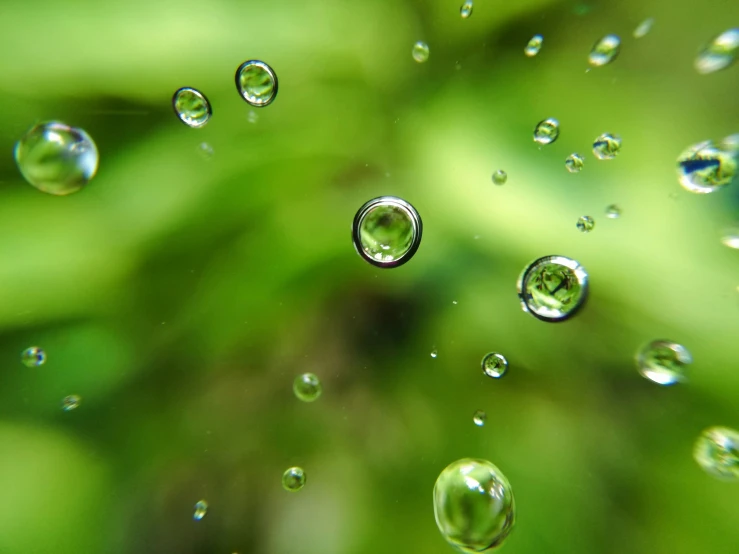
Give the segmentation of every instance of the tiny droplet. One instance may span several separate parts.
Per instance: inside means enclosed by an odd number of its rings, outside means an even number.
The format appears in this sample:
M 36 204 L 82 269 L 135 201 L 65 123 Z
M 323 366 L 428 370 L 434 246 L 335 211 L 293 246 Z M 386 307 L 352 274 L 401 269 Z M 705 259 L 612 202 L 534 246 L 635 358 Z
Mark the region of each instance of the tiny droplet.
M 524 50 L 525 55 L 529 57 L 533 57 L 537 55 L 540 51 L 543 44 L 543 36 L 539 34 L 536 34 L 529 40 Z
M 37 367 L 43 365 L 46 361 L 46 354 L 44 350 L 36 346 L 32 346 L 25 349 L 21 354 L 21 360 L 24 365 L 28 367 Z
M 506 183 L 507 179 L 507 173 L 503 170 L 499 169 L 494 172 L 492 176 L 492 179 L 495 185 L 502 185 Z
M 62 411 L 70 411 L 76 409 L 79 405 L 81 401 L 80 396 L 74 394 L 65 397 L 62 401 Z
M 318 399 L 322 392 L 322 386 L 317 376 L 312 373 L 304 373 L 297 376 L 293 383 L 293 390 L 296 397 L 305 402 L 312 402 Z
M 553 255 L 539 258 L 527 266 L 520 275 L 517 285 L 518 293 L 521 304 L 522 310 L 543 321 L 550 322 L 557 322 L 566 320 L 575 315 L 585 303 L 589 290 L 588 275 L 584 267 L 573 259 L 558 255 Z
M 622 141 L 618 135 L 613 135 L 609 133 L 605 133 L 595 138 L 593 144 L 593 153 L 598 160 L 610 160 L 616 157 L 620 153 Z
M 730 248 L 735 249 L 739 249 L 739 224 L 734 226 L 726 229 L 723 233 L 721 240 L 722 244 Z
M 508 361 L 502 354 L 495 352 L 490 352 L 483 357 L 482 362 L 482 371 L 486 376 L 498 379 L 505 375 L 508 369 Z
M 193 519 L 197 521 L 202 520 L 207 513 L 208 507 L 208 502 L 204 500 L 200 500 L 195 504 L 193 516 Z
M 412 56 L 415 61 L 419 63 L 423 63 L 427 61 L 429 57 L 430 51 L 429 47 L 426 43 L 421 41 L 417 41 L 413 46 L 412 51 Z
M 290 492 L 296 492 L 302 489 L 306 482 L 306 476 L 304 470 L 300 467 L 290 467 L 283 473 L 282 480 L 282 484 L 284 489 Z
M 619 206 L 615 204 L 610 204 L 606 209 L 606 214 L 607 218 L 612 219 L 616 219 L 620 218 L 622 211 Z
M 462 19 L 467 19 L 472 15 L 473 9 L 473 2 L 470 0 L 466 0 L 462 5 L 460 9 L 460 14 Z
M 435 359 L 438 355 L 438 353 L 437 349 L 433 349 L 430 354 L 431 357 Z
M 693 454 L 695 460 L 702 469 L 711 476 L 728 481 L 739 481 L 739 432 L 731 428 L 714 426 L 704 430 L 699 436 L 694 445 Z
M 686 369 L 692 362 L 692 356 L 684 346 L 669 340 L 655 340 L 641 347 L 636 356 L 636 363 L 640 374 L 651 381 L 660 385 L 673 385 L 686 379 Z
M 212 110 L 210 102 L 205 95 L 198 90 L 190 87 L 184 87 L 177 90 L 174 94 L 172 100 L 172 105 L 175 113 L 184 124 L 192 128 L 198 128 L 202 127 L 208 123 L 212 116 Z
M 568 172 L 573 173 L 579 173 L 583 169 L 584 163 L 584 157 L 577 153 L 572 153 L 566 158 L 565 163 L 566 168 Z
M 278 91 L 278 79 L 276 74 L 270 66 L 263 61 L 255 60 L 250 60 L 241 64 L 236 71 L 235 78 L 237 90 L 242 98 L 253 107 L 264 107 L 272 103 L 276 96 Z
M 473 417 L 473 422 L 476 426 L 480 427 L 484 426 L 487 418 L 487 416 L 485 412 L 481 410 L 478 410 L 474 412 Z
M 711 193 L 723 189 L 733 181 L 737 174 L 737 154 L 733 150 L 724 148 L 721 146 L 731 146 L 724 143 L 719 146 L 709 140 L 690 146 L 677 157 L 677 167 L 678 179 L 683 188 L 691 192 L 699 194 Z
M 714 37 L 700 52 L 695 61 L 695 69 L 701 74 L 709 74 L 726 68 L 734 63 L 739 53 L 739 28 L 732 28 Z
M 617 35 L 610 34 L 601 38 L 594 44 L 588 57 L 589 64 L 594 67 L 598 67 L 606 65 L 614 61 L 618 56 L 620 52 L 621 40 Z
M 534 129 L 533 138 L 535 142 L 541 145 L 547 145 L 556 141 L 559 135 L 559 121 L 553 118 L 548 118 L 539 122 Z
M 642 38 L 648 34 L 651 30 L 653 26 L 655 20 L 651 16 L 641 22 L 634 30 L 633 35 L 636 38 Z
M 592 217 L 585 215 L 587 216 L 581 216 L 577 221 L 576 225 L 577 229 L 584 233 L 588 233 L 594 229 L 595 223 L 594 219 Z

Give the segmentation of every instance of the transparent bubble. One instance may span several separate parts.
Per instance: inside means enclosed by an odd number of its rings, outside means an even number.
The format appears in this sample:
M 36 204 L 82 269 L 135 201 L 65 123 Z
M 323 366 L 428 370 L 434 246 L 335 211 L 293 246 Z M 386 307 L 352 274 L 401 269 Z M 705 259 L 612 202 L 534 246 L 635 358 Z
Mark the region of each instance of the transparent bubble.
M 492 176 L 492 179 L 495 185 L 502 185 L 506 183 L 507 179 L 507 173 L 503 170 L 499 169 L 494 172 Z
M 654 24 L 655 19 L 650 17 L 642 21 L 636 28 L 633 33 L 634 38 L 642 38 L 648 34 L 651 30 Z
M 711 141 L 706 141 L 689 147 L 680 154 L 677 159 L 677 167 L 678 179 L 683 188 L 691 192 L 701 194 L 711 193 L 721 189 L 733 181 L 737 173 L 737 157 L 734 152 L 716 145 Z
M 302 489 L 306 482 L 306 476 L 304 470 L 299 467 L 291 467 L 284 472 L 282 478 L 282 484 L 284 489 L 291 492 L 296 492 Z
M 723 233 L 721 239 L 722 244 L 730 248 L 739 249 L 739 224 L 734 226 L 726 229 Z
M 595 223 L 594 219 L 589 216 L 582 216 L 577 220 L 576 226 L 578 230 L 584 233 L 588 233 L 594 229 Z
M 194 508 L 193 519 L 197 521 L 202 520 L 207 513 L 208 508 L 208 504 L 206 500 L 201 500 L 196 503 Z
M 702 74 L 709 74 L 729 67 L 736 59 L 739 54 L 739 28 L 732 28 L 720 34 L 712 39 L 707 46 L 703 48 L 697 57 L 694 64 L 697 71 Z
M 20 172 L 27 182 L 43 192 L 55 195 L 68 195 L 81 189 L 96 175 L 99 159 L 97 147 L 90 136 L 83 130 L 60 122 L 52 121 L 35 125 L 15 144 L 14 153 L 16 163 Z
M 622 212 L 621 208 L 615 204 L 610 204 L 606 209 L 606 214 L 607 218 L 612 219 L 616 219 L 620 217 Z
M 600 160 L 609 160 L 615 158 L 620 153 L 622 142 L 621 138 L 617 135 L 613 135 L 609 133 L 604 133 L 596 138 L 593 143 L 593 154 Z
M 559 121 L 553 118 L 548 118 L 538 123 L 534 129 L 533 138 L 535 142 L 541 145 L 547 145 L 556 141 L 559 135 Z
M 278 90 L 278 80 L 276 75 L 272 68 L 264 62 L 257 60 L 250 60 L 243 63 L 237 68 L 235 78 L 237 90 L 244 100 L 251 105 L 255 107 L 264 107 L 270 104 L 276 97 Z
M 438 354 L 438 353 L 437 349 L 433 349 L 430 354 L 431 357 L 433 358 L 437 358 Z
M 537 55 L 541 49 L 543 42 L 543 36 L 539 34 L 536 34 L 529 40 L 524 50 L 525 55 L 529 57 L 533 57 Z
M 317 376 L 311 373 L 303 373 L 295 378 L 293 385 L 293 390 L 296 397 L 305 402 L 312 402 L 318 399 L 322 392 L 322 386 Z
M 584 157 L 577 153 L 572 153 L 566 158 L 565 163 L 566 169 L 571 173 L 579 173 L 582 169 L 584 165 Z
M 508 369 L 508 361 L 502 354 L 495 352 L 490 352 L 483 357 L 482 362 L 482 370 L 485 375 L 494 378 L 500 378 L 505 375 Z
M 739 432 L 731 428 L 715 426 L 704 430 L 699 436 L 694 446 L 693 455 L 699 466 L 707 473 L 712 476 L 723 480 L 732 481 L 739 480 Z
M 526 312 L 543 321 L 552 322 L 564 321 L 575 315 L 584 304 L 587 298 L 589 288 L 587 271 L 577 261 L 563 256 L 553 255 L 537 259 L 526 267 L 519 278 L 518 285 L 518 293 L 522 308 Z
M 423 63 L 427 61 L 429 57 L 430 51 L 429 47 L 426 43 L 421 41 L 417 41 L 413 46 L 412 51 L 412 56 L 415 61 L 419 63 Z
M 384 196 L 369 201 L 359 209 L 353 221 L 352 234 L 353 243 L 360 256 L 373 265 L 384 268 L 398 267 L 412 258 L 420 244 L 422 233 L 422 224 L 420 216 L 413 206 L 400 198 L 389 196 Z
M 500 470 L 487 460 L 464 458 L 453 462 L 442 471 L 436 481 L 434 488 L 434 512 L 437 525 L 442 535 L 448 543 L 463 553 L 487 553 L 500 546 L 512 530 L 515 522 L 515 501 L 510 483 Z
M 28 367 L 37 367 L 43 365 L 46 361 L 46 354 L 44 350 L 36 346 L 32 346 L 25 349 L 21 354 L 21 360 L 24 365 Z
M 80 396 L 76 395 L 70 395 L 65 397 L 62 401 L 62 411 L 70 411 L 76 409 L 80 404 L 81 400 Z
M 610 34 L 603 37 L 595 43 L 588 57 L 588 61 L 591 66 L 596 67 L 607 65 L 616 59 L 620 52 L 621 41 L 618 35 Z
M 686 379 L 686 369 L 692 362 L 692 357 L 689 352 L 684 346 L 669 340 L 655 340 L 641 347 L 636 356 L 637 368 L 642 376 L 660 385 L 673 385 Z
M 484 426 L 487 418 L 487 416 L 485 412 L 481 410 L 478 410 L 474 412 L 473 417 L 473 422 L 476 426 L 480 427 Z
M 183 123 L 192 128 L 200 128 L 207 124 L 212 115 L 212 109 L 210 103 L 205 95 L 196 89 L 188 87 L 184 87 L 177 90 L 174 94 L 172 99 L 172 103 L 175 113 Z
M 473 7 L 473 2 L 470 0 L 466 0 L 462 5 L 460 9 L 460 14 L 463 19 L 467 19 L 472 15 Z

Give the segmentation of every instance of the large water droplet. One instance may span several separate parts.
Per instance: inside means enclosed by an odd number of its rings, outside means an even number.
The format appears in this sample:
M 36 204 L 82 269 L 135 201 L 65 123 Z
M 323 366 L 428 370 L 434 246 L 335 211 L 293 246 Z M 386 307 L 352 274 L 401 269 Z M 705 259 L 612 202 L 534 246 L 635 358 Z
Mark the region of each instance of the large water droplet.
M 592 217 L 585 215 L 587 216 L 581 216 L 578 220 L 576 224 L 577 229 L 584 233 L 588 233 L 594 229 L 595 223 L 594 219 Z
M 28 367 L 37 367 L 43 365 L 46 361 L 46 354 L 44 350 L 36 346 L 32 346 L 25 349 L 21 354 L 21 360 L 24 365 Z
M 524 50 L 525 55 L 529 57 L 533 57 L 537 55 L 541 49 L 543 42 L 543 36 L 539 34 L 536 34 L 529 40 Z
M 188 87 L 184 87 L 177 90 L 174 94 L 172 99 L 172 103 L 175 113 L 183 123 L 192 128 L 199 128 L 207 124 L 212 115 L 212 109 L 210 103 L 205 95 L 196 89 Z
M 352 234 L 353 243 L 360 256 L 370 263 L 379 267 L 388 268 L 400 266 L 412 258 L 419 246 L 422 234 L 422 224 L 420 216 L 413 206 L 399 197 L 385 196 L 368 201 L 359 209 L 353 221 Z
M 473 422 L 476 426 L 480 427 L 484 426 L 487 418 L 487 416 L 485 412 L 481 410 L 478 410 L 474 412 L 473 417 Z
M 660 385 L 672 385 L 687 379 L 685 373 L 688 365 L 692 363 L 692 357 L 689 352 L 684 346 L 669 340 L 655 340 L 643 346 L 638 352 L 636 358 L 637 368 L 642 376 Z
M 553 143 L 559 137 L 559 122 L 553 118 L 548 118 L 538 123 L 534 129 L 533 138 L 536 143 L 543 145 L 547 145 Z
M 295 378 L 293 385 L 293 390 L 296 397 L 305 402 L 312 402 L 318 399 L 322 392 L 322 386 L 317 376 L 311 373 L 303 373 Z
M 434 488 L 434 510 L 437 526 L 447 542 L 463 553 L 486 553 L 501 545 L 513 528 L 515 521 L 515 502 L 511 486 L 506 477 L 496 466 L 487 460 L 465 458 L 453 462 L 442 471 L 436 481 Z
M 633 35 L 636 38 L 642 38 L 648 34 L 651 30 L 654 24 L 655 19 L 650 17 L 642 21 L 634 30 Z
M 79 406 L 81 401 L 81 397 L 73 394 L 65 397 L 62 401 L 62 411 L 70 411 L 75 409 Z
M 739 432 L 731 428 L 715 426 L 704 430 L 699 436 L 694 446 L 693 455 L 697 463 L 706 473 L 720 479 L 734 481 L 739 480 Z
M 304 470 L 300 467 L 291 467 L 284 472 L 282 478 L 282 484 L 284 489 L 290 492 L 296 492 L 302 489 L 306 482 L 306 476 Z
M 606 209 L 606 214 L 607 218 L 612 219 L 616 219 L 620 217 L 622 212 L 621 208 L 615 204 L 610 204 Z
M 609 160 L 615 158 L 620 153 L 622 142 L 621 138 L 617 135 L 613 135 L 609 133 L 604 133 L 596 138 L 593 143 L 593 154 L 600 160 Z
M 500 378 L 505 375 L 508 369 L 508 361 L 502 354 L 495 352 L 490 352 L 483 357 L 482 362 L 482 371 L 486 376 L 494 378 Z
M 412 56 L 415 61 L 419 63 L 423 63 L 427 61 L 429 57 L 430 51 L 429 47 L 426 43 L 421 41 L 417 41 L 413 46 L 412 51 Z
M 737 158 L 735 153 L 716 145 L 711 141 L 706 141 L 689 147 L 678 156 L 677 163 L 678 181 L 688 191 L 700 194 L 711 193 L 723 188 L 734 180 L 737 173 Z
M 66 195 L 80 190 L 93 178 L 97 170 L 99 160 L 97 147 L 90 136 L 84 130 L 59 122 L 53 121 L 34 125 L 15 145 L 14 154 L 17 165 L 25 180 L 43 192 L 55 195 Z
M 502 185 L 506 183 L 507 179 L 507 173 L 503 170 L 498 169 L 500 170 L 497 170 L 493 173 L 492 178 L 493 182 L 497 185 Z
M 576 314 L 586 301 L 589 288 L 587 271 L 577 261 L 563 256 L 553 255 L 537 259 L 526 267 L 519 278 L 518 285 L 518 293 L 522 308 L 526 312 L 543 321 L 552 322 L 564 321 Z
M 194 508 L 193 519 L 197 521 L 202 520 L 207 513 L 208 508 L 208 504 L 206 500 L 201 500 L 196 503 Z
M 599 67 L 610 63 L 616 59 L 620 52 L 621 41 L 618 35 L 610 34 L 603 37 L 595 43 L 588 57 L 589 64 L 594 67 Z
M 257 60 L 250 60 L 243 63 L 237 68 L 235 76 L 236 86 L 239 93 L 246 102 L 255 107 L 264 107 L 270 104 L 276 97 L 278 90 L 278 81 L 277 76 L 271 67 L 264 62 Z
M 470 0 L 466 0 L 462 5 L 460 9 L 460 14 L 463 19 L 467 19 L 472 15 L 473 7 L 473 2 Z
M 572 153 L 566 158 L 565 163 L 566 169 L 571 173 L 579 173 L 582 169 L 584 165 L 584 157 L 577 153 Z
M 707 74 L 724 69 L 734 63 L 739 53 L 739 28 L 732 28 L 720 34 L 712 39 L 709 44 L 704 47 L 697 57 L 694 64 L 697 71 L 702 74 Z

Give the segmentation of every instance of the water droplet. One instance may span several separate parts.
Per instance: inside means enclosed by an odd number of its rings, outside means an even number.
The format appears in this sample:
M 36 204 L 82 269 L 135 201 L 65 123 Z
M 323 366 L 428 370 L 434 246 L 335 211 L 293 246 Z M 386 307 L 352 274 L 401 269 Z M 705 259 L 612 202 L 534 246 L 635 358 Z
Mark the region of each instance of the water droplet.
M 559 122 L 553 118 L 548 118 L 538 123 L 534 129 L 533 138 L 535 142 L 541 145 L 547 145 L 556 141 L 559 135 Z
M 502 185 L 506 183 L 507 179 L 507 173 L 503 170 L 498 169 L 500 170 L 497 170 L 493 173 L 492 178 L 493 182 L 497 185 Z
M 470 554 L 488 552 L 502 544 L 513 528 L 515 521 L 515 502 L 511 485 L 503 473 L 494 465 L 487 460 L 465 458 L 453 462 L 442 471 L 436 481 L 434 488 L 434 510 L 437 526 L 447 542 L 461 552 Z
M 296 397 L 305 402 L 312 402 L 318 399 L 322 392 L 322 386 L 317 376 L 311 373 L 303 373 L 295 378 L 293 385 L 293 390 Z
M 378 267 L 389 268 L 400 266 L 412 258 L 420 244 L 422 233 L 422 224 L 420 216 L 413 206 L 399 197 L 385 196 L 368 201 L 359 209 L 353 221 L 352 236 L 354 245 L 358 253 L 369 263 Z
M 596 67 L 607 65 L 616 59 L 620 52 L 621 41 L 618 35 L 610 34 L 603 37 L 595 43 L 588 57 L 588 61 L 591 66 Z
M 214 149 L 208 142 L 203 142 L 198 145 L 198 150 L 199 154 L 204 158 L 202 159 L 208 160 L 212 159 L 214 155 Z
M 254 110 L 250 110 L 247 115 L 247 121 L 252 124 L 258 123 L 257 122 L 259 118 L 258 113 Z
M 505 375 L 508 369 L 508 361 L 502 354 L 495 352 L 490 352 L 483 357 L 482 362 L 482 371 L 486 376 L 494 378 L 500 378 Z
M 413 46 L 412 51 L 412 56 L 415 61 L 419 63 L 423 63 L 427 61 L 429 57 L 430 52 L 429 47 L 426 43 L 421 41 L 417 41 Z
M 537 259 L 526 267 L 519 278 L 518 285 L 518 293 L 522 308 L 526 312 L 543 321 L 552 322 L 564 321 L 575 315 L 584 304 L 587 298 L 589 288 L 587 271 L 577 261 L 563 256 L 553 255 Z
M 192 128 L 200 128 L 207 124 L 212 115 L 212 109 L 210 103 L 205 95 L 196 89 L 188 87 L 184 87 L 177 90 L 174 94 L 172 99 L 172 103 L 175 113 L 183 123 Z
M 685 373 L 688 365 L 692 363 L 692 357 L 689 352 L 684 346 L 668 340 L 655 340 L 641 347 L 636 356 L 636 362 L 640 374 L 646 378 L 660 385 L 671 385 L 686 380 Z
M 524 50 L 525 55 L 529 57 L 533 57 L 537 55 L 541 49 L 543 42 L 543 36 L 539 34 L 536 34 L 529 40 Z
M 642 38 L 648 34 L 651 30 L 653 26 L 655 19 L 650 17 L 641 22 L 636 28 L 633 33 L 634 38 Z
M 438 353 L 437 349 L 433 349 L 430 354 L 431 357 L 435 359 L 438 355 Z
M 581 216 L 577 221 L 576 225 L 577 229 L 584 233 L 588 233 L 594 229 L 595 223 L 594 219 L 592 217 L 585 215 L 587 216 Z
M 584 165 L 584 157 L 577 153 L 572 153 L 566 158 L 565 163 L 566 169 L 571 173 L 579 173 L 582 169 Z
M 736 59 L 739 52 L 739 28 L 732 28 L 720 34 L 712 39 L 707 46 L 703 48 L 697 57 L 694 64 L 697 71 L 702 74 L 709 74 L 729 67 Z
M 485 412 L 481 410 L 478 410 L 474 412 L 473 417 L 473 421 L 476 426 L 480 427 L 484 426 L 487 418 L 487 416 Z
M 62 401 L 62 411 L 70 411 L 76 409 L 79 405 L 81 401 L 80 396 L 76 395 L 70 395 L 65 397 Z
M 285 471 L 282 477 L 282 484 L 284 489 L 290 492 L 296 492 L 302 489 L 306 482 L 306 476 L 304 470 L 299 467 L 291 467 Z
M 677 157 L 677 167 L 678 179 L 683 188 L 693 193 L 704 194 L 714 192 L 723 188 L 734 180 L 737 173 L 737 157 L 735 153 L 716 145 L 711 141 L 707 141 L 690 146 Z
M 196 503 L 194 508 L 193 519 L 197 521 L 202 520 L 207 513 L 208 508 L 208 504 L 206 500 L 201 500 Z
M 278 80 L 276 75 L 272 68 L 264 62 L 257 60 L 250 60 L 243 63 L 237 68 L 235 77 L 237 90 L 244 100 L 251 105 L 255 107 L 264 107 L 270 104 L 276 97 L 278 90 Z
M 473 7 L 473 2 L 470 0 L 466 0 L 462 5 L 460 9 L 460 14 L 463 19 L 467 19 L 472 15 Z
M 43 365 L 46 361 L 46 355 L 45 351 L 40 348 L 36 346 L 32 346 L 25 349 L 21 354 L 21 360 L 24 365 L 28 367 L 37 367 Z
M 60 122 L 53 121 L 35 125 L 15 144 L 14 153 L 16 163 L 25 180 L 43 192 L 55 195 L 67 195 L 79 190 L 89 183 L 96 173 L 99 159 L 97 148 L 91 137 L 83 130 Z
M 739 224 L 725 230 L 721 238 L 721 242 L 726 246 L 735 249 L 739 249 Z
M 704 430 L 699 436 L 694 446 L 693 455 L 697 463 L 706 473 L 719 479 L 735 481 L 739 479 L 739 432 L 730 428 L 716 426 Z
M 593 143 L 593 154 L 600 160 L 609 160 L 615 158 L 620 153 L 622 141 L 618 135 L 613 135 L 609 133 L 604 133 L 596 138 Z
M 610 219 L 618 219 L 621 215 L 622 211 L 620 207 L 615 204 L 610 204 L 606 209 L 606 216 Z

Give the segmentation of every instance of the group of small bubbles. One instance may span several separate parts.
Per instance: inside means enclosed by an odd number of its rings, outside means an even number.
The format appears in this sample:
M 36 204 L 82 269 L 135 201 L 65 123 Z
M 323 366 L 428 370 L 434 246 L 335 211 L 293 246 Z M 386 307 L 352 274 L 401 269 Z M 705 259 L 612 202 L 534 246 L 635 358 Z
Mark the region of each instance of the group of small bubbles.
M 548 118 L 539 122 L 536 126 L 533 133 L 533 138 L 536 143 L 542 145 L 547 145 L 556 141 L 559 135 L 559 121 L 553 118 Z
M 504 170 L 498 169 L 493 173 L 492 178 L 493 183 L 497 185 L 502 185 L 506 183 L 507 179 L 507 174 Z
M 706 141 L 690 146 L 677 157 L 677 167 L 678 179 L 683 188 L 691 192 L 701 194 L 711 193 L 724 188 L 734 180 L 737 174 L 737 150 L 733 141 L 735 136 L 726 138 L 717 145 L 712 141 Z
M 612 219 L 618 219 L 621 215 L 621 209 L 617 204 L 612 204 L 607 207 L 605 212 L 607 218 Z
M 193 519 L 196 521 L 202 520 L 207 513 L 208 505 L 207 501 L 203 500 L 199 500 L 194 507 Z
M 297 376 L 293 383 L 293 390 L 296 397 L 300 400 L 306 402 L 312 402 L 318 399 L 322 392 L 322 386 L 317 376 L 312 373 L 304 373 Z
M 428 44 L 422 41 L 418 41 L 413 45 L 412 52 L 412 56 L 415 61 L 419 63 L 423 63 L 427 61 L 430 53 Z
M 729 67 L 736 59 L 739 54 L 739 28 L 732 28 L 720 34 L 712 39 L 701 51 L 698 55 L 695 61 L 695 69 L 702 74 L 709 74 Z
M 739 480 L 739 432 L 731 428 L 715 426 L 704 430 L 696 440 L 693 451 L 694 459 L 705 472 L 712 476 L 723 480 L 732 481 Z
M 80 404 L 81 400 L 80 396 L 72 394 L 74 395 L 69 395 L 65 397 L 62 401 L 62 411 L 71 411 L 77 408 Z
M 480 427 L 484 426 L 487 418 L 487 414 L 483 411 L 482 410 L 478 410 L 474 412 L 473 417 L 473 422 L 476 426 Z
M 584 164 L 584 160 L 583 156 L 577 153 L 572 153 L 566 158 L 565 162 L 565 166 L 568 172 L 573 173 L 579 173 L 583 168 Z
M 541 49 L 544 39 L 542 35 L 536 34 L 529 40 L 524 50 L 525 55 L 529 57 L 533 57 L 537 55 Z
M 619 36 L 612 34 L 608 34 L 597 41 L 592 48 L 588 58 L 589 64 L 593 67 L 598 67 L 606 65 L 614 61 L 620 53 L 621 41 Z
M 648 34 L 651 30 L 654 24 L 654 18 L 651 17 L 644 20 L 637 26 L 633 32 L 634 38 L 642 38 Z
M 593 142 L 593 154 L 600 160 L 609 160 L 615 158 L 620 153 L 622 141 L 618 135 L 613 135 L 609 133 L 604 133 L 597 137 Z
M 202 127 L 208 123 L 212 116 L 212 108 L 210 103 L 206 96 L 198 90 L 190 87 L 184 87 L 179 89 L 174 93 L 172 101 L 173 108 L 176 114 L 183 123 L 192 128 L 198 128 Z
M 587 298 L 589 288 L 587 271 L 576 261 L 563 256 L 553 255 L 537 259 L 526 267 L 519 278 L 517 286 L 518 294 L 522 309 L 538 319 L 548 322 L 554 322 L 563 321 L 573 316 L 584 304 Z
M 25 349 L 21 354 L 21 362 L 28 368 L 42 366 L 46 361 L 46 354 L 44 350 L 37 346 L 32 346 Z
M 448 543 L 459 551 L 465 553 L 483 553 L 499 547 L 510 533 L 515 523 L 515 502 L 511 485 L 503 473 L 493 464 L 487 460 L 464 458 L 456 461 L 447 466 L 439 475 L 434 486 L 433 497 L 435 520 L 442 535 Z
M 460 9 L 460 14 L 462 19 L 467 19 L 472 15 L 473 9 L 473 2 L 470 0 L 466 0 L 462 5 Z
M 685 347 L 675 342 L 667 340 L 655 340 L 640 348 L 636 356 L 636 362 L 639 373 L 644 377 L 655 383 L 666 386 L 675 384 L 686 380 L 686 369 L 692 362 L 692 356 Z
M 495 352 L 490 352 L 483 357 L 482 362 L 482 370 L 485 375 L 489 377 L 498 379 L 504 376 L 508 369 L 508 361 L 502 354 Z
M 585 215 L 580 217 L 577 221 L 576 225 L 577 229 L 583 233 L 588 233 L 594 229 L 595 223 L 594 219 L 590 216 Z
M 290 467 L 283 473 L 282 480 L 282 484 L 284 489 L 290 492 L 296 492 L 302 489 L 306 482 L 306 476 L 304 470 L 300 467 Z

